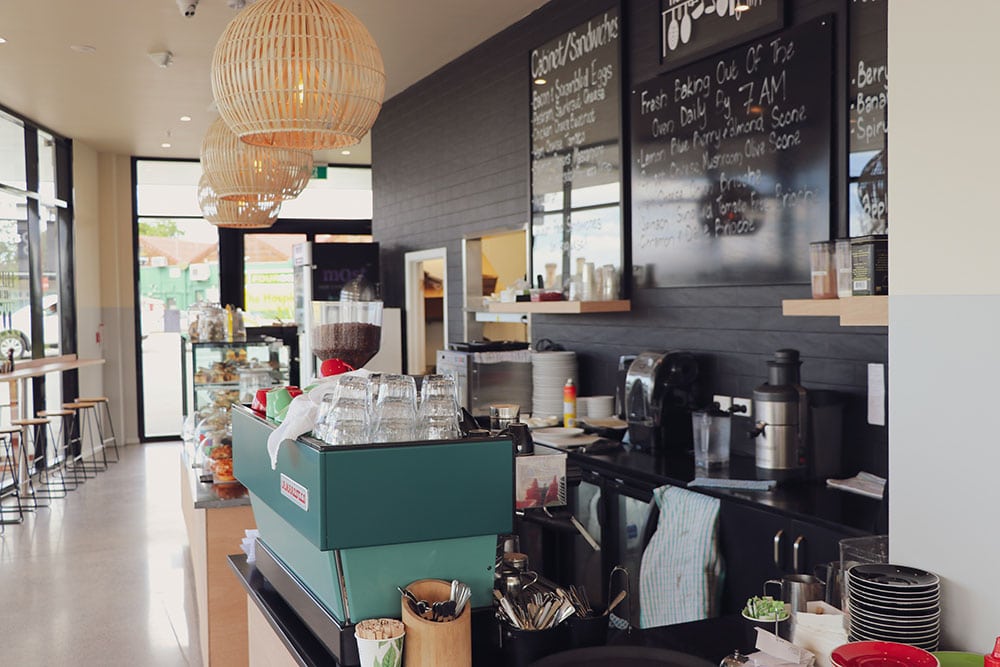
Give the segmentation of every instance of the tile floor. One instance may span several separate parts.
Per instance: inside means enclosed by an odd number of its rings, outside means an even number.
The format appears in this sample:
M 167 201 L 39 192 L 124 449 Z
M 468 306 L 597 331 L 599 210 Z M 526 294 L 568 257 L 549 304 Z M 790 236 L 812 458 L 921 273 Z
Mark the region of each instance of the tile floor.
M 179 442 L 125 447 L 120 461 L 64 498 L 49 501 L 51 507 L 29 514 L 23 525 L 8 525 L 0 539 L 0 667 L 17 667 L 33 665 L 123 667 L 200 666 L 194 586 L 181 507 L 178 474 Z

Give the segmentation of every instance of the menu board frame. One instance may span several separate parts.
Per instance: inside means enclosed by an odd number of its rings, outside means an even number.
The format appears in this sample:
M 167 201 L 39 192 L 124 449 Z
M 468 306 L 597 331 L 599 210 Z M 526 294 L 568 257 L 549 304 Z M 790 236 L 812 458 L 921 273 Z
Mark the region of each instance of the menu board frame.
M 809 242 L 828 239 L 833 205 L 834 81 L 814 76 L 815 71 L 831 71 L 834 54 L 834 16 L 827 15 L 718 53 L 700 61 L 637 84 L 632 91 L 630 109 L 631 182 L 630 197 L 633 270 L 642 287 L 656 287 L 805 283 L 809 281 Z
M 629 298 L 630 249 L 627 197 L 628 167 L 624 136 L 627 125 L 627 109 L 622 105 L 627 87 L 625 62 L 626 22 L 621 1 L 608 4 L 607 8 L 531 50 L 529 57 L 530 88 L 529 93 L 529 275 L 534 286 L 537 277 L 542 275 L 545 288 L 568 292 L 571 299 L 591 301 Z M 574 111 L 577 118 L 595 114 L 597 119 L 581 127 L 565 130 L 565 122 L 553 121 L 551 99 L 539 95 L 546 89 L 538 87 L 555 83 L 561 73 L 563 90 L 580 91 L 581 95 L 561 95 L 571 109 L 576 101 L 583 104 Z M 538 197 L 551 191 L 538 189 L 543 162 L 549 161 L 549 169 L 555 155 L 564 160 L 562 189 L 571 202 L 560 209 L 545 209 Z M 601 181 L 601 170 L 617 174 L 615 197 L 573 206 L 574 179 L 581 175 L 583 181 Z M 547 240 L 538 233 L 546 229 L 538 221 L 557 217 L 563 215 L 557 239 L 547 239 L 559 243 L 560 262 L 553 272 L 552 262 L 540 262 L 539 243 Z M 593 167 L 582 168 L 583 160 L 597 164 L 598 176 L 594 178 Z M 607 238 L 613 233 L 618 251 L 608 249 Z M 587 134 L 596 122 L 599 131 L 597 140 Z M 585 271 L 588 289 L 576 284 Z M 613 36 L 608 29 L 609 20 L 614 22 Z M 587 49 L 588 40 L 595 45 L 591 51 Z M 611 264 L 614 271 L 601 273 Z M 562 55 L 558 63 L 553 53 Z M 592 234 L 579 233 L 589 228 Z

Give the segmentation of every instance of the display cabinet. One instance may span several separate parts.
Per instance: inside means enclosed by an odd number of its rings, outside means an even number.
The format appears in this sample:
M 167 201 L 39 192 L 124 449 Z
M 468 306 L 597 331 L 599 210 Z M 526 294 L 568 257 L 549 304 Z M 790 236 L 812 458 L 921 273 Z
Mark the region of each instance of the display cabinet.
M 197 411 L 214 402 L 222 401 L 235 402 L 249 402 L 247 397 L 240 397 L 240 371 L 252 368 L 270 369 L 274 385 L 285 385 L 293 383 L 292 376 L 295 364 L 295 352 L 292 347 L 276 337 L 259 335 L 249 336 L 247 341 L 230 342 L 224 341 L 192 343 L 182 336 L 183 384 L 185 389 L 184 404 L 184 414 Z

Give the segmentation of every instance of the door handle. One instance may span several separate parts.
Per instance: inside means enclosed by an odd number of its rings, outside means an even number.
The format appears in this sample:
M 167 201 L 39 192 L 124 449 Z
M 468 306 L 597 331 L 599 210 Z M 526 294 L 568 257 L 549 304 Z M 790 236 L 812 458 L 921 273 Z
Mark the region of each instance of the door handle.
M 773 563 L 780 569 L 782 569 L 781 549 L 784 535 L 783 534 L 784 530 L 779 530 L 774 534 L 773 541 Z
M 800 558 L 800 553 L 803 553 L 806 543 L 806 538 L 800 534 L 796 538 L 793 544 L 793 569 L 794 573 L 801 573 L 804 557 Z

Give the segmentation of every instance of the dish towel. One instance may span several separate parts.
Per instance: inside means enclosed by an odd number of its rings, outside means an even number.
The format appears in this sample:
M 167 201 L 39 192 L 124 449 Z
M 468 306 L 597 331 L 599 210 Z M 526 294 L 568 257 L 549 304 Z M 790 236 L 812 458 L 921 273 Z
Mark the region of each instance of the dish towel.
M 722 566 L 718 542 L 719 499 L 678 487 L 664 486 L 654 490 L 653 497 L 659 508 L 658 527 L 642 556 L 640 571 L 640 627 L 645 628 L 680 623 L 707 618 L 716 614 Z

